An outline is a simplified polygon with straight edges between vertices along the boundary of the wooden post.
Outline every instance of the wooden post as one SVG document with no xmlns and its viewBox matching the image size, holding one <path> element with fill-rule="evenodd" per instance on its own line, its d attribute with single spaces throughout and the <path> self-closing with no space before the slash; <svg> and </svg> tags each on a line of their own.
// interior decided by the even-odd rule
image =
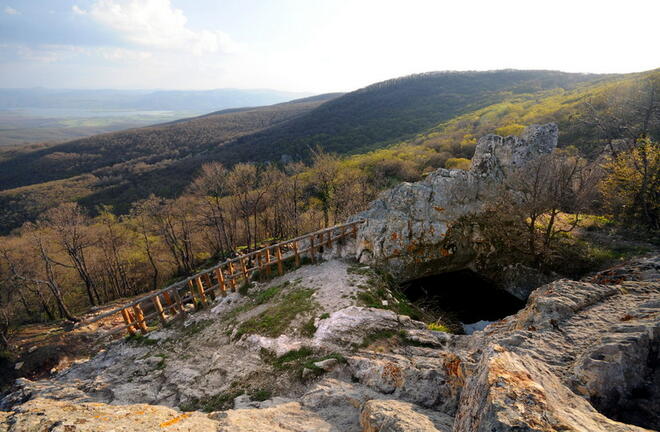
<svg viewBox="0 0 660 432">
<path fill-rule="evenodd" d="M 241 269 L 243 274 L 244 280 L 246 284 L 249 283 L 249 278 L 248 274 L 247 269 L 244 258 L 242 258 L 240 259 Z"/>
<path fill-rule="evenodd" d="M 270 258 L 270 249 L 266 247 L 265 251 L 266 273 L 269 277 L 271 275 Z"/>
<path fill-rule="evenodd" d="M 208 288 L 207 287 L 207 292 L 211 297 L 212 300 L 215 300 L 216 296 L 215 297 L 215 292 L 212 287 L 213 287 L 213 284 L 210 275 L 210 273 L 204 273 L 202 276 Z"/>
<path fill-rule="evenodd" d="M 159 297 L 158 295 L 152 298 L 155 307 L 157 312 L 158 312 L 158 316 L 161 323 L 161 324 L 165 325 L 166 324 L 166 320 L 163 307 Z"/>
<path fill-rule="evenodd" d="M 352 226 L 352 236 L 355 238 L 357 238 L 357 223 L 354 223 Z"/>
<path fill-rule="evenodd" d="M 295 263 L 296 267 L 299 267 L 301 263 L 300 261 L 300 257 L 298 252 L 298 248 L 297 241 L 295 241 L 292 243 L 293 251 L 294 249 Z"/>
<path fill-rule="evenodd" d="M 347 227 L 343 226 L 341 228 L 340 234 L 340 238 L 344 239 L 343 238 L 345 235 L 345 228 Z"/>
<path fill-rule="evenodd" d="M 162 294 L 166 303 L 168 310 L 169 314 L 176 315 L 178 312 L 174 302 L 171 297 L 169 293 L 167 291 Z"/>
<path fill-rule="evenodd" d="M 184 319 L 186 313 L 182 299 L 178 291 L 178 290 L 177 286 L 172 289 L 172 293 L 176 303 L 178 305 L 179 317 L 182 319 Z"/>
<path fill-rule="evenodd" d="M 127 324 L 127 331 L 129 335 L 130 336 L 136 335 L 135 334 L 135 329 L 132 323 L 132 322 L 129 311 L 125 309 L 121 309 L 121 314 L 125 323 Z"/>
<path fill-rule="evenodd" d="M 282 258 L 281 249 L 279 245 L 276 248 L 276 256 L 277 262 L 278 272 L 280 276 L 284 274 L 283 269 Z"/>
<path fill-rule="evenodd" d="M 192 280 L 189 280 L 188 283 L 191 300 L 193 303 L 194 305 L 196 298 L 194 291 L 195 292 L 194 284 Z"/>
<path fill-rule="evenodd" d="M 141 306 L 137 304 L 133 306 L 133 309 L 135 313 L 135 318 L 137 322 L 139 328 L 142 333 L 142 334 L 146 334 L 148 332 L 148 328 L 145 321 L 143 312 Z"/>
<path fill-rule="evenodd" d="M 314 241 L 314 235 L 310 236 L 310 243 L 309 252 L 311 260 L 313 263 L 316 262 L 315 252 Z"/>
<path fill-rule="evenodd" d="M 232 262 L 229 262 L 228 265 L 230 281 L 231 288 L 233 292 L 236 292 L 236 282 L 234 276 L 234 271 L 235 273 L 234 267 Z"/>
<path fill-rule="evenodd" d="M 332 230 L 331 230 L 329 231 L 328 232 L 328 237 L 327 244 L 329 249 L 332 248 Z"/>
<path fill-rule="evenodd" d="M 223 272 L 221 268 L 218 268 L 215 270 L 218 281 L 220 292 L 222 296 L 226 296 L 226 289 L 225 280 Z"/>
<path fill-rule="evenodd" d="M 257 265 L 259 269 L 260 272 L 260 274 L 263 269 L 263 267 L 261 253 L 258 253 L 256 254 L 257 258 Z"/>
<path fill-rule="evenodd" d="M 197 277 L 195 280 L 198 290 L 200 298 L 200 300 L 203 305 L 207 305 L 207 300 L 204 286 L 202 282 L 201 277 Z"/>
</svg>

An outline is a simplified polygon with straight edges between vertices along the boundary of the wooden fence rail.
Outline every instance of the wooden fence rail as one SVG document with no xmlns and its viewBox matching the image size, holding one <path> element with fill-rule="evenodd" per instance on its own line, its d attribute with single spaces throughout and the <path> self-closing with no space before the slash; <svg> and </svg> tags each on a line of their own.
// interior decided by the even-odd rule
<svg viewBox="0 0 660 432">
<path fill-rule="evenodd" d="M 112 310 L 80 323 L 83 326 L 117 314 L 121 315 L 124 324 L 104 334 L 104 338 L 125 330 L 132 336 L 139 332 L 145 335 L 149 330 L 148 321 L 156 320 L 157 324 L 164 325 L 170 320 L 178 318 L 183 319 L 188 312 L 186 306 L 191 304 L 195 307 L 205 306 L 218 295 L 226 296 L 228 291 L 236 292 L 240 282 L 249 283 L 257 272 L 271 276 L 274 265 L 278 275 L 285 274 L 284 263 L 292 258 L 295 267 L 300 267 L 303 257 L 308 257 L 314 263 L 325 248 L 332 248 L 333 243 L 344 238 L 357 236 L 357 226 L 364 221 L 359 220 L 352 222 L 334 226 L 268 246 L 225 261 L 182 280 Z"/>
</svg>

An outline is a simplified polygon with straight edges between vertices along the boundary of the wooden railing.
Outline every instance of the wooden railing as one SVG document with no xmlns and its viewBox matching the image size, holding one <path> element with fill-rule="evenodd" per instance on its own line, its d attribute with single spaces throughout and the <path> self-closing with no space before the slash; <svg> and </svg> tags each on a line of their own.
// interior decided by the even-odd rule
<svg viewBox="0 0 660 432">
<path fill-rule="evenodd" d="M 145 335 L 149 330 L 148 321 L 157 319 L 156 324 L 163 325 L 172 319 L 186 317 L 188 305 L 193 305 L 192 311 L 199 306 L 205 306 L 218 295 L 226 296 L 228 291 L 236 292 L 240 283 L 249 283 L 256 272 L 270 276 L 275 270 L 279 276 L 285 273 L 285 261 L 293 260 L 295 267 L 300 267 L 303 257 L 307 257 L 314 263 L 325 248 L 331 248 L 334 243 L 348 236 L 357 237 L 357 225 L 364 221 L 360 220 L 324 229 L 262 248 L 225 261 L 157 291 L 144 296 L 122 306 L 84 321 L 80 325 L 86 325 L 117 314 L 121 315 L 124 323 L 104 334 L 104 338 L 125 330 L 131 335 L 135 335 L 138 331 Z"/>
</svg>

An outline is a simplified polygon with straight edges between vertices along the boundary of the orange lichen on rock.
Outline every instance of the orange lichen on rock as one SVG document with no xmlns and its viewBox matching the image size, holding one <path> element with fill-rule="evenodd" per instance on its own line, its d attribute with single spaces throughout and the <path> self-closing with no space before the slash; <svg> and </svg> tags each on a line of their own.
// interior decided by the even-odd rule
<svg viewBox="0 0 660 432">
<path fill-rule="evenodd" d="M 160 427 L 164 428 L 175 424 L 191 416 L 190 415 L 190 414 L 185 413 L 167 421 L 160 423 Z"/>
</svg>

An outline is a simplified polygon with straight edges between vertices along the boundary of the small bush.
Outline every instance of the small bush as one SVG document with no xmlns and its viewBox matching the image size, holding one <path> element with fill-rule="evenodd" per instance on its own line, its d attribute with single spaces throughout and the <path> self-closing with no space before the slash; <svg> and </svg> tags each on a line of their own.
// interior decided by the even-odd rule
<svg viewBox="0 0 660 432">
<path fill-rule="evenodd" d="M 428 324 L 427 325 L 427 329 L 434 331 L 438 331 L 447 333 L 451 333 L 450 329 L 446 326 L 442 324 L 436 323 L 430 323 Z"/>
</svg>

